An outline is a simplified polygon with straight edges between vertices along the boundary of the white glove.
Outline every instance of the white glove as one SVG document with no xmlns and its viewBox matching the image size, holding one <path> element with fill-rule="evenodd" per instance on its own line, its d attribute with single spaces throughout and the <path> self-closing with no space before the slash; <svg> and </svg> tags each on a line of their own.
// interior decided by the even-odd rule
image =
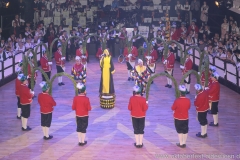
<svg viewBox="0 0 240 160">
<path fill-rule="evenodd" d="M 37 70 L 35 70 L 35 73 L 39 71 Z"/>
<path fill-rule="evenodd" d="M 166 64 L 167 62 L 167 60 L 164 60 L 163 64 Z"/>
<path fill-rule="evenodd" d="M 145 102 L 148 104 L 148 101 Z"/>
<path fill-rule="evenodd" d="M 205 90 L 208 90 L 209 88 L 210 87 L 205 87 Z"/>
<path fill-rule="evenodd" d="M 198 75 L 200 75 L 200 72 L 198 72 Z"/>
<path fill-rule="evenodd" d="M 49 65 L 52 65 L 52 62 L 48 62 Z"/>
<path fill-rule="evenodd" d="M 31 77 L 27 76 L 27 79 Z"/>
<path fill-rule="evenodd" d="M 146 56 L 146 59 L 149 59 L 147 60 L 151 59 L 151 56 Z"/>
<path fill-rule="evenodd" d="M 183 69 L 184 69 L 184 66 L 180 65 L 180 68 Z"/>
<path fill-rule="evenodd" d="M 128 57 L 130 58 L 132 55 L 133 54 L 129 54 Z"/>
<path fill-rule="evenodd" d="M 61 60 L 65 60 L 65 57 L 62 57 Z"/>
<path fill-rule="evenodd" d="M 152 59 L 152 56 L 149 56 L 149 59 Z"/>
<path fill-rule="evenodd" d="M 31 91 L 29 92 L 33 95 L 34 95 L 34 91 L 29 90 Z"/>
<path fill-rule="evenodd" d="M 65 73 L 65 67 L 62 67 L 62 68 Z"/>
</svg>

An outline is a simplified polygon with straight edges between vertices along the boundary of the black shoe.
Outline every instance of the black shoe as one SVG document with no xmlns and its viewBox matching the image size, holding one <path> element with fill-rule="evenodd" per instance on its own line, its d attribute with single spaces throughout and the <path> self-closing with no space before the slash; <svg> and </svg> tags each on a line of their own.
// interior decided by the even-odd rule
<svg viewBox="0 0 240 160">
<path fill-rule="evenodd" d="M 21 119 L 21 115 L 19 118 L 17 115 L 17 119 Z"/>
<path fill-rule="evenodd" d="M 165 86 L 165 87 L 169 87 L 169 84 L 168 84 L 166 85 Z"/>
<path fill-rule="evenodd" d="M 44 136 L 44 138 L 45 140 L 49 140 L 53 138 L 52 134 L 51 136 L 50 134 L 49 137 Z"/>
<path fill-rule="evenodd" d="M 137 144 L 135 142 L 134 145 L 136 148 L 139 148 L 139 145 L 135 145 Z"/>
<path fill-rule="evenodd" d="M 82 143 L 80 142 L 77 144 L 80 146 L 82 146 Z"/>
<path fill-rule="evenodd" d="M 26 129 L 25 130 L 22 126 L 22 131 L 30 131 L 31 129 L 28 125 Z"/>
<path fill-rule="evenodd" d="M 128 80 L 129 81 L 132 79 L 129 77 Z"/>
<path fill-rule="evenodd" d="M 201 135 L 201 133 L 199 131 L 196 135 L 197 137 L 202 138 L 206 138 L 206 136 L 205 135 Z"/>
<path fill-rule="evenodd" d="M 65 85 L 62 81 L 61 84 L 61 85 Z"/>
<path fill-rule="evenodd" d="M 207 136 L 208 137 L 207 133 L 204 135 L 206 139 Z"/>
<path fill-rule="evenodd" d="M 134 81 L 134 78 L 131 78 L 132 81 Z"/>
<path fill-rule="evenodd" d="M 139 148 L 142 148 L 143 146 L 143 142 L 142 145 L 139 145 Z"/>
<path fill-rule="evenodd" d="M 57 84 L 60 86 L 63 84 L 59 83 Z"/>
<path fill-rule="evenodd" d="M 169 85 L 168 88 L 172 88 L 172 85 Z"/>
<path fill-rule="evenodd" d="M 81 146 L 83 146 L 87 144 L 87 141 L 84 141 L 84 143 L 81 143 Z"/>
<path fill-rule="evenodd" d="M 151 84 L 155 83 L 153 82 L 152 80 Z"/>
<path fill-rule="evenodd" d="M 209 111 L 208 109 L 208 114 L 212 114 L 210 109 Z"/>
<path fill-rule="evenodd" d="M 209 126 L 218 127 L 218 123 L 216 124 L 213 123 L 215 122 L 211 122 L 209 125 Z"/>
<path fill-rule="evenodd" d="M 185 148 L 187 146 L 185 144 L 181 145 L 179 144 L 181 143 L 176 143 L 177 146 L 181 148 Z"/>
</svg>

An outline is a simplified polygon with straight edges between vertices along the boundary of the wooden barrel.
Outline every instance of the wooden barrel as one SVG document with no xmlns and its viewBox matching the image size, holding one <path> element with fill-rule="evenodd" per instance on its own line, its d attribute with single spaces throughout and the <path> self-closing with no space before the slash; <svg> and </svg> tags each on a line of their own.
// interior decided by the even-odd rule
<svg viewBox="0 0 240 160">
<path fill-rule="evenodd" d="M 114 108 L 115 102 L 115 96 L 116 98 L 115 94 L 110 94 L 112 95 L 108 94 L 100 94 L 100 107 L 105 109 L 109 109 Z"/>
</svg>

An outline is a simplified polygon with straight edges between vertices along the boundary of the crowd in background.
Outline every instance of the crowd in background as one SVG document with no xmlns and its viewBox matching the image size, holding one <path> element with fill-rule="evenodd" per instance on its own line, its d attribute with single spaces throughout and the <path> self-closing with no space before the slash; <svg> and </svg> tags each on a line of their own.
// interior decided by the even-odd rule
<svg viewBox="0 0 240 160">
<path fill-rule="evenodd" d="M 57 1 L 53 0 L 48 1 L 44 0 L 39 1 L 35 0 L 33 6 L 34 16 L 32 21 L 26 21 L 24 18 L 27 13 L 24 12 L 25 3 L 21 0 L 20 1 L 19 9 L 20 13 L 12 21 L 12 26 L 9 32 L 9 37 L 2 37 L 0 28 L 0 36 L 1 40 L 0 47 L 0 61 L 3 61 L 10 57 L 11 57 L 20 52 L 23 52 L 33 48 L 42 41 L 50 45 L 54 39 L 58 37 L 63 42 L 71 36 L 79 36 L 86 37 L 95 30 L 89 30 L 87 25 L 85 28 L 78 25 L 77 29 L 72 29 L 69 34 L 62 28 L 64 28 L 63 24 L 56 26 L 52 23 L 48 24 L 43 24 L 43 17 L 53 16 L 57 12 L 61 12 L 68 9 L 70 16 L 76 14 L 80 7 L 81 12 L 86 12 L 93 6 L 97 6 L 101 13 L 108 12 L 108 11 L 117 13 L 105 26 L 100 26 L 94 31 L 101 37 L 105 36 L 108 30 L 115 27 L 118 19 L 124 19 L 124 13 L 119 6 L 135 6 L 137 10 L 136 13 L 142 10 L 142 6 L 153 6 L 153 0 L 138 0 L 134 1 L 126 0 L 113 0 L 111 5 L 104 5 L 104 1 L 88 1 L 88 5 L 82 5 L 80 1 L 62 0 Z M 218 57 L 224 60 L 237 65 L 240 63 L 240 43 L 240 34 L 238 25 L 232 17 L 224 18 L 221 27 L 221 33 L 215 33 L 208 25 L 208 12 L 209 8 L 206 0 L 201 7 L 199 0 L 185 1 L 178 1 L 164 0 L 160 5 L 168 5 L 172 6 L 169 12 L 171 14 L 178 17 L 178 22 L 171 22 L 170 37 L 171 40 L 175 40 L 183 44 L 190 45 L 198 45 L 201 50 L 205 49 L 213 57 Z M 148 39 L 149 40 L 155 37 L 165 38 L 167 34 L 165 31 L 166 27 L 164 21 L 160 21 L 157 25 L 148 24 L 149 28 Z M 68 55 L 75 56 L 75 51 L 78 47 L 78 42 L 74 39 L 68 43 Z M 112 43 L 117 43 L 115 34 L 112 38 L 113 33 L 109 33 L 108 41 Z M 139 24 L 143 24 L 144 14 L 138 14 L 136 21 Z M 138 32 L 138 26 L 125 26 L 126 27 L 130 27 L 135 29 L 132 33 L 127 33 L 128 36 L 132 36 Z M 155 18 L 159 11 L 154 10 L 150 16 L 152 19 Z M 101 41 L 99 38 L 92 41 L 100 47 Z M 157 50 L 162 44 L 156 40 L 155 49 Z M 156 30 L 153 29 L 158 25 L 160 27 Z M 142 42 L 137 44 L 137 47 L 141 46 Z M 120 53 L 112 53 L 115 55 L 122 54 Z M 124 49 L 123 45 L 120 52 Z M 190 12 L 192 13 L 192 17 L 190 17 Z M 56 49 L 56 43 L 53 48 Z M 99 22 L 96 26 L 101 25 Z M 118 38 L 122 38 L 119 35 Z"/>
</svg>

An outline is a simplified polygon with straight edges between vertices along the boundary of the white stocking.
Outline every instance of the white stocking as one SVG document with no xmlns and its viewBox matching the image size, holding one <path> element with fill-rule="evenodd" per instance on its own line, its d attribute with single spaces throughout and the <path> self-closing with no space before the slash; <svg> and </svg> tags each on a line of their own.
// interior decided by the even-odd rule
<svg viewBox="0 0 240 160">
<path fill-rule="evenodd" d="M 128 77 L 131 77 L 131 72 L 132 71 L 128 70 Z"/>
<path fill-rule="evenodd" d="M 183 134 L 178 134 L 179 142 L 181 146 L 183 143 Z"/>
<path fill-rule="evenodd" d="M 201 135 L 204 135 L 205 133 L 205 126 L 201 126 Z"/>
<path fill-rule="evenodd" d="M 77 132 L 78 136 L 78 140 L 81 144 L 81 135 L 82 133 L 81 132 Z"/>
<path fill-rule="evenodd" d="M 189 134 L 183 134 L 183 144 L 186 144 L 187 136 Z"/>
<path fill-rule="evenodd" d="M 24 119 L 26 118 L 21 117 L 22 124 L 22 128 L 26 129 L 25 127 L 25 123 Z"/>
<path fill-rule="evenodd" d="M 169 85 L 172 85 L 172 80 L 169 78 L 168 77 L 169 81 Z"/>
<path fill-rule="evenodd" d="M 83 142 L 84 144 L 85 140 L 86 133 L 81 133 L 82 144 Z"/>
<path fill-rule="evenodd" d="M 138 134 L 135 134 L 136 144 L 137 145 L 141 144 L 139 142 L 139 138 Z"/>
<path fill-rule="evenodd" d="M 17 108 L 17 116 L 20 117 L 21 117 L 21 108 Z"/>
<path fill-rule="evenodd" d="M 142 145 L 143 143 L 143 134 L 139 134 L 139 144 Z"/>
<path fill-rule="evenodd" d="M 204 128 L 204 134 L 207 134 L 207 125 L 205 125 Z"/>
<path fill-rule="evenodd" d="M 45 135 L 48 139 L 49 135 L 49 127 L 45 127 Z"/>
<path fill-rule="evenodd" d="M 46 136 L 45 129 L 45 127 L 42 127 L 42 129 L 44 136 Z"/>
<path fill-rule="evenodd" d="M 58 82 L 61 83 L 61 77 L 59 75 L 58 80 Z"/>
<path fill-rule="evenodd" d="M 214 124 L 218 124 L 218 114 L 214 115 L 213 114 Z"/>
</svg>

